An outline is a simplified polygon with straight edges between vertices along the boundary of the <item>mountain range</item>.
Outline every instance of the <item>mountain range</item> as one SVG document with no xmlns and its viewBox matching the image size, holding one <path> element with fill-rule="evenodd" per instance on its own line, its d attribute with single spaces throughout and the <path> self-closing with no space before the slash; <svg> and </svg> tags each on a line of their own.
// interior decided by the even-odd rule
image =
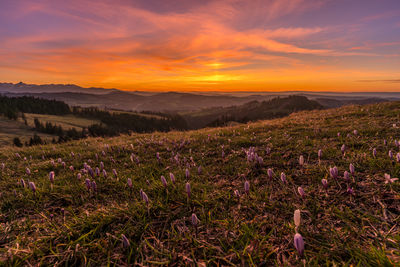
<svg viewBox="0 0 400 267">
<path fill-rule="evenodd" d="M 323 92 L 292 91 L 288 92 L 180 92 L 156 92 L 134 91 L 125 91 L 117 89 L 109 89 L 92 87 L 86 88 L 71 84 L 48 84 L 42 85 L 28 84 L 20 82 L 15 84 L 11 83 L 0 83 L 0 94 L 11 97 L 26 96 L 31 96 L 62 101 L 72 106 L 80 106 L 84 107 L 95 106 L 103 108 L 136 111 L 171 112 L 186 112 L 221 107 L 227 107 L 245 104 L 254 101 L 266 101 L 279 96 L 297 95 L 306 97 L 311 100 L 315 100 L 323 106 L 328 108 L 333 107 L 337 107 L 350 104 L 364 104 L 377 103 L 387 101 L 400 100 L 400 93 L 378 92 L 345 93 Z"/>
</svg>

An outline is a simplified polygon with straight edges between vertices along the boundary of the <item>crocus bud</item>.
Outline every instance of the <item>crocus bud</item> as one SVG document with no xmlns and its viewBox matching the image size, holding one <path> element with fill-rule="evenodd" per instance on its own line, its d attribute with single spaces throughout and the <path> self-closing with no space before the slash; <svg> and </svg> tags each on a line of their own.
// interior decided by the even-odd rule
<svg viewBox="0 0 400 267">
<path fill-rule="evenodd" d="M 400 153 L 397 153 L 396 156 L 396 161 L 399 162 L 400 162 Z"/>
<path fill-rule="evenodd" d="M 373 152 L 373 156 L 376 157 L 377 153 L 376 147 L 375 149 L 374 147 L 372 154 Z"/>
<path fill-rule="evenodd" d="M 54 183 L 54 179 L 55 175 L 54 171 L 51 171 L 49 174 L 49 179 L 51 183 Z"/>
<path fill-rule="evenodd" d="M 247 181 L 245 181 L 244 186 L 244 190 L 246 194 L 249 194 L 250 186 L 249 182 Z"/>
<path fill-rule="evenodd" d="M 358 135 L 358 131 L 356 130 L 354 130 L 353 133 L 356 137 Z"/>
<path fill-rule="evenodd" d="M 349 186 L 347 189 L 347 193 L 351 195 L 355 194 L 354 193 L 354 192 L 353 188 Z"/>
<path fill-rule="evenodd" d="M 167 182 L 164 176 L 161 176 L 161 181 L 164 187 L 167 188 Z"/>
<path fill-rule="evenodd" d="M 240 198 L 240 194 L 238 190 L 234 190 L 234 193 L 235 197 Z"/>
<path fill-rule="evenodd" d="M 299 165 L 302 166 L 304 165 L 304 159 L 303 155 L 300 155 L 299 160 Z"/>
<path fill-rule="evenodd" d="M 196 215 L 196 214 L 193 213 L 191 218 L 192 220 L 193 227 L 194 225 L 196 227 L 197 226 L 199 221 Z"/>
<path fill-rule="evenodd" d="M 318 158 L 320 159 L 322 156 L 322 151 L 320 148 L 318 151 Z"/>
<path fill-rule="evenodd" d="M 267 173 L 268 178 L 271 179 L 273 178 L 273 172 L 271 168 L 268 168 Z"/>
<path fill-rule="evenodd" d="M 341 151 L 343 155 L 345 152 L 346 146 L 343 144 L 341 147 Z"/>
<path fill-rule="evenodd" d="M 354 175 L 355 171 L 354 165 L 351 163 L 350 162 L 349 169 L 351 174 Z"/>
<path fill-rule="evenodd" d="M 117 179 L 117 171 L 114 169 L 112 169 L 112 171 L 115 179 L 116 177 Z"/>
<path fill-rule="evenodd" d="M 327 190 L 328 184 L 327 180 L 326 179 L 322 179 L 321 182 L 324 189 Z"/>
<path fill-rule="evenodd" d="M 295 209 L 294 216 L 294 221 L 296 228 L 300 226 L 301 220 L 301 214 L 299 209 L 297 209 L 296 211 Z"/>
<path fill-rule="evenodd" d="M 104 168 L 104 163 L 102 162 L 100 162 L 100 169 L 103 170 Z"/>
<path fill-rule="evenodd" d="M 129 186 L 131 189 L 133 185 L 132 182 L 131 178 L 128 178 L 127 181 L 128 186 Z"/>
<path fill-rule="evenodd" d="M 298 191 L 299 195 L 303 198 L 305 198 L 305 192 L 303 188 L 302 187 L 298 187 Z"/>
<path fill-rule="evenodd" d="M 143 191 L 141 191 L 142 198 L 143 200 L 146 204 L 147 206 L 149 202 L 149 200 L 147 194 Z"/>
<path fill-rule="evenodd" d="M 348 171 L 345 171 L 344 174 L 344 178 L 347 182 L 350 181 L 350 175 Z"/>
<path fill-rule="evenodd" d="M 124 248 L 128 248 L 130 245 L 130 243 L 127 237 L 123 234 L 121 235 L 122 243 Z"/>
<path fill-rule="evenodd" d="M 74 167 L 72 165 L 70 166 L 69 167 L 70 171 L 74 171 Z"/>
<path fill-rule="evenodd" d="M 187 182 L 185 187 L 188 198 L 190 198 L 191 194 L 191 187 L 189 182 Z"/>
<path fill-rule="evenodd" d="M 35 182 L 29 182 L 29 187 L 32 191 L 34 194 L 36 191 L 36 187 L 34 183 Z"/>
<path fill-rule="evenodd" d="M 169 173 L 170 179 L 173 184 L 175 184 L 175 177 L 173 173 Z"/>
<path fill-rule="evenodd" d="M 85 183 L 88 191 L 89 190 L 91 189 L 91 183 L 90 179 L 87 178 L 85 181 Z"/>
<path fill-rule="evenodd" d="M 97 185 L 95 181 L 93 180 L 91 183 L 91 187 L 94 192 L 97 192 Z"/>
<path fill-rule="evenodd" d="M 107 173 L 105 169 L 103 169 L 102 173 L 103 171 L 103 177 L 106 178 L 107 178 Z"/>
<path fill-rule="evenodd" d="M 31 174 L 31 172 L 29 168 L 26 168 L 26 174 L 29 175 Z"/>
<path fill-rule="evenodd" d="M 386 139 L 383 140 L 383 141 L 383 142 L 386 147 L 387 143 Z"/>
<path fill-rule="evenodd" d="M 299 255 L 302 256 L 304 252 L 304 241 L 302 237 L 299 233 L 296 233 L 294 237 L 294 245 Z"/>
<path fill-rule="evenodd" d="M 285 185 L 287 182 L 285 172 L 284 174 L 282 171 L 281 176 L 281 180 Z"/>
<path fill-rule="evenodd" d="M 97 166 L 95 169 L 95 172 L 96 176 L 100 176 L 100 170 Z"/>
<path fill-rule="evenodd" d="M 187 180 L 190 176 L 190 173 L 188 169 L 185 170 L 185 176 Z"/>
<path fill-rule="evenodd" d="M 21 178 L 20 181 L 21 186 L 24 188 L 25 187 L 25 183 L 24 179 Z"/>
<path fill-rule="evenodd" d="M 393 159 L 393 153 L 390 149 L 388 153 L 390 159 Z"/>
<path fill-rule="evenodd" d="M 337 137 L 340 137 L 341 135 L 341 133 L 339 131 L 337 134 Z"/>
</svg>

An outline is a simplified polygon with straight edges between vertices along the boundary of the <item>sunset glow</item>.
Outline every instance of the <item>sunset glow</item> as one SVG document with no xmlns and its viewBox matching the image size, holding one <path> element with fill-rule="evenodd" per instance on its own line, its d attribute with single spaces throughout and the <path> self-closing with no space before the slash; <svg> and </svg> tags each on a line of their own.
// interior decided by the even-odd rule
<svg viewBox="0 0 400 267">
<path fill-rule="evenodd" d="M 93 86 L 126 90 L 171 91 L 276 91 L 299 90 L 328 91 L 400 91 L 400 2 L 396 0 L 241 0 L 208 0 L 204 1 L 184 0 L 72 0 L 68 1 L 52 0 L 2 0 L 0 4 L 0 82 L 55 83 L 71 83 L 87 87 Z"/>
</svg>

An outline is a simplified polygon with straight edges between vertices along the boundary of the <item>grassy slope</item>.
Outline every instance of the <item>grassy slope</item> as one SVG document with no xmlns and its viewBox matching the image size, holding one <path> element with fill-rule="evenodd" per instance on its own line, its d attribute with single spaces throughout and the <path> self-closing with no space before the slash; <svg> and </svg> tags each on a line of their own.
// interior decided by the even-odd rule
<svg viewBox="0 0 400 267">
<path fill-rule="evenodd" d="M 13 142 L 13 138 L 19 137 L 22 142 L 28 141 L 35 133 L 35 131 L 30 127 L 26 125 L 20 121 L 16 121 L 5 118 L 0 116 L 0 145 L 2 146 L 7 145 L 11 145 Z M 43 140 L 52 140 L 53 136 L 36 132 Z"/>
<path fill-rule="evenodd" d="M 399 180 L 390 186 L 384 183 L 384 172 L 399 178 L 400 164 L 388 158 L 388 150 L 398 151 L 393 141 L 400 136 L 400 130 L 391 126 L 399 122 L 400 102 L 359 107 L 355 106 L 323 111 L 297 113 L 285 118 L 230 128 L 208 129 L 183 133 L 149 134 L 103 139 L 90 139 L 58 145 L 18 149 L 5 149 L 0 152 L 0 162 L 6 162 L 6 169 L 1 173 L 0 186 L 0 257 L 7 264 L 45 263 L 49 265 L 69 263 L 95 265 L 138 263 L 145 265 L 170 264 L 197 264 L 250 265 L 302 265 L 303 260 L 311 265 L 336 264 L 358 264 L 362 266 L 394 265 L 400 261 L 400 234 L 399 223 L 400 191 Z M 99 192 L 88 193 L 83 179 L 79 181 L 76 177 L 77 172 L 62 168 L 60 163 L 53 167 L 49 160 L 60 158 L 77 169 L 81 169 L 85 161 L 94 168 L 102 160 L 110 177 L 95 177 Z M 299 259 L 293 245 L 294 228 L 293 211 L 301 208 L 302 222 L 299 230 L 305 241 L 305 256 Z M 258 154 L 264 158 L 264 165 L 261 169 L 247 162 L 244 150 L 254 145 Z M 355 196 L 346 195 L 346 184 L 342 177 L 350 163 L 354 163 L 356 172 L 351 183 Z M 186 202 L 184 169 L 190 164 L 192 198 Z M 35 194 L 17 184 L 21 177 L 35 182 L 38 189 Z M 236 188 L 242 193 L 245 179 L 250 180 L 250 195 L 236 199 L 232 194 Z M 328 176 L 329 167 L 337 165 L 340 177 L 337 182 Z M 151 199 L 148 209 L 138 195 L 141 187 Z M 196 235 L 190 218 L 194 211 L 200 220 Z M 56 171 L 54 189 L 50 190 L 48 174 L 52 170 Z M 130 241 L 130 248 L 123 248 L 120 234 L 125 234 Z M 199 175 L 189 160 L 190 156 L 197 165 L 203 166 L 203 173 Z M 326 195 L 321 185 L 321 178 L 328 178 L 329 188 Z M 160 175 L 165 175 L 168 180 L 168 192 L 164 189 L 160 181 Z M 179 164 L 170 159 L 171 153 L 168 149 L 180 154 Z M 282 171 L 287 174 L 288 184 L 284 186 L 278 177 Z M 305 189 L 306 198 L 302 201 L 297 192 L 298 185 Z M 276 175 L 272 181 L 267 178 L 266 171 L 270 166 Z M 175 173 L 177 181 L 175 187 L 169 181 L 168 172 Z M 132 152 L 139 156 L 140 164 L 132 163 L 129 158 Z M 299 168 L 298 159 L 303 154 L 307 162 L 304 168 Z M 24 161 L 16 158 L 15 151 L 26 157 L 33 156 L 32 160 Z M 319 165 L 317 155 L 318 148 L 323 148 L 323 156 Z M 349 148 L 343 158 L 340 149 L 343 143 Z M 126 184 L 127 178 L 133 178 L 133 190 Z M 118 172 L 118 179 L 111 177 L 114 167 Z M 374 146 L 378 153 L 375 159 L 370 152 Z M 158 150 L 161 157 L 160 165 L 154 156 Z M 356 128 L 360 135 L 347 137 Z M 265 155 L 266 146 L 272 148 L 271 155 Z M 31 168 L 32 176 L 25 174 L 25 167 Z M 65 222 L 60 209 L 65 208 Z M 221 156 L 223 144 L 226 158 Z M 384 147 L 383 139 L 389 142 Z M 103 149 L 107 155 L 100 155 Z M 72 150 L 76 157 L 69 155 Z M 44 153 L 46 160 L 41 159 Z"/>
<path fill-rule="evenodd" d="M 29 126 L 35 127 L 34 126 L 34 119 L 37 118 L 44 124 L 47 122 L 63 127 L 63 129 L 67 130 L 73 128 L 77 130 L 82 130 L 83 127 L 87 127 L 93 124 L 100 123 L 100 122 L 101 121 L 82 118 L 71 115 L 63 115 L 63 116 L 43 114 L 37 114 L 25 113 L 26 118 Z"/>
</svg>

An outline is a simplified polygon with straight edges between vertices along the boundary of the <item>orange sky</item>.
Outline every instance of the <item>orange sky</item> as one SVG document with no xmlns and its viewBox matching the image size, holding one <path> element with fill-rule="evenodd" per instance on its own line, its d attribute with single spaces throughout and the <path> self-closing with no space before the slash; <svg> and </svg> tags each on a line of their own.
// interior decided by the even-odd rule
<svg viewBox="0 0 400 267">
<path fill-rule="evenodd" d="M 71 83 L 87 87 L 93 86 L 129 90 L 148 90 L 189 91 L 194 90 L 257 91 L 316 90 L 323 91 L 400 91 L 400 2 L 396 0 L 263 0 L 246 1 L 232 0 L 169 0 L 101 0 L 97 1 L 81 0 L 61 1 L 51 0 L 3 0 L 0 15 L 0 81 L 6 82 L 49 83 Z"/>
</svg>

